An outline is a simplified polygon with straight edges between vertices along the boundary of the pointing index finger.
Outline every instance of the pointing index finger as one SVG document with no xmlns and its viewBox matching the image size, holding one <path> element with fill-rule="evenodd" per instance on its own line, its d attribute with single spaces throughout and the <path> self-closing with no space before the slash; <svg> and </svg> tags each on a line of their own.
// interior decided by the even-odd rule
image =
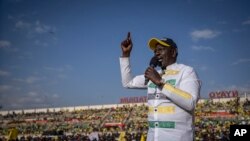
<svg viewBox="0 0 250 141">
<path fill-rule="evenodd" d="M 131 40 L 130 33 L 131 32 L 128 32 L 127 37 L 128 40 Z"/>
</svg>

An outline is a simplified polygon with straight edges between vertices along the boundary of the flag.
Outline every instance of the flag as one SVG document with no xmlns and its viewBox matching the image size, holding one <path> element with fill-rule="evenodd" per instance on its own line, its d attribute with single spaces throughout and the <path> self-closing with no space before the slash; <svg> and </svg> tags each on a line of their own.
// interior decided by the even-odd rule
<svg viewBox="0 0 250 141">
<path fill-rule="evenodd" d="M 123 130 L 120 134 L 118 141 L 126 141 L 125 137 L 125 133 L 126 134 Z"/>
<path fill-rule="evenodd" d="M 12 128 L 10 131 L 9 135 L 9 139 L 7 140 L 16 140 L 18 136 L 18 130 L 16 128 Z"/>
<path fill-rule="evenodd" d="M 144 134 L 142 134 L 141 137 L 140 141 L 146 141 Z"/>
</svg>

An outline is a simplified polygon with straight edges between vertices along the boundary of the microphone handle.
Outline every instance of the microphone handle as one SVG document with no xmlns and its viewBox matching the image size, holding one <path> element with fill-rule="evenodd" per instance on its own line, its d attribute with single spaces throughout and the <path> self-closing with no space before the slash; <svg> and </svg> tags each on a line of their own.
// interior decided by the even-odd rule
<svg viewBox="0 0 250 141">
<path fill-rule="evenodd" d="M 148 77 L 147 79 L 146 77 L 145 80 L 144 85 L 147 85 L 149 81 Z"/>
<path fill-rule="evenodd" d="M 149 81 L 148 77 L 147 79 L 146 77 L 145 80 L 144 85 L 147 85 Z M 150 68 L 151 67 L 155 68 L 155 65 L 154 64 L 150 64 Z"/>
</svg>

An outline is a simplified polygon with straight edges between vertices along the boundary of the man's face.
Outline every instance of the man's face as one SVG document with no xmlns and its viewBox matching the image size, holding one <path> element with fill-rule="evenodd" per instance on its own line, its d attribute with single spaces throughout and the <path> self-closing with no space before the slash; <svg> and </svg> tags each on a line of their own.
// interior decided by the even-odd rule
<svg viewBox="0 0 250 141">
<path fill-rule="evenodd" d="M 155 54 L 159 60 L 159 62 L 161 62 L 163 68 L 168 67 L 166 66 L 170 65 L 175 62 L 176 53 L 175 55 L 176 49 L 172 47 L 167 47 L 163 46 L 160 44 L 159 43 L 156 47 L 156 49 L 154 51 Z"/>
</svg>

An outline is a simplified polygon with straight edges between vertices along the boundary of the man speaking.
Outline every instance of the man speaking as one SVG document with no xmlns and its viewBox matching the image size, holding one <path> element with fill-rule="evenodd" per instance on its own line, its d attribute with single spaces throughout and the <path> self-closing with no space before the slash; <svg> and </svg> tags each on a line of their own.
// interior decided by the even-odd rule
<svg viewBox="0 0 250 141">
<path fill-rule="evenodd" d="M 131 71 L 130 62 L 129 58 L 133 47 L 132 40 L 129 32 L 127 38 L 121 43 L 122 55 L 120 58 L 120 65 L 122 80 L 122 85 L 127 88 L 147 88 L 147 94 L 149 110 L 148 117 L 149 131 L 148 129 L 147 141 L 192 141 L 194 138 L 194 109 L 199 98 L 201 84 L 196 73 L 192 67 L 182 64 L 177 63 L 178 50 L 177 46 L 173 40 L 169 38 L 160 39 L 154 38 L 150 39 L 148 43 L 149 47 L 155 55 L 151 60 L 150 66 L 145 71 L 144 75 L 133 76 Z M 162 70 L 156 70 L 154 66 L 159 66 Z"/>
</svg>

